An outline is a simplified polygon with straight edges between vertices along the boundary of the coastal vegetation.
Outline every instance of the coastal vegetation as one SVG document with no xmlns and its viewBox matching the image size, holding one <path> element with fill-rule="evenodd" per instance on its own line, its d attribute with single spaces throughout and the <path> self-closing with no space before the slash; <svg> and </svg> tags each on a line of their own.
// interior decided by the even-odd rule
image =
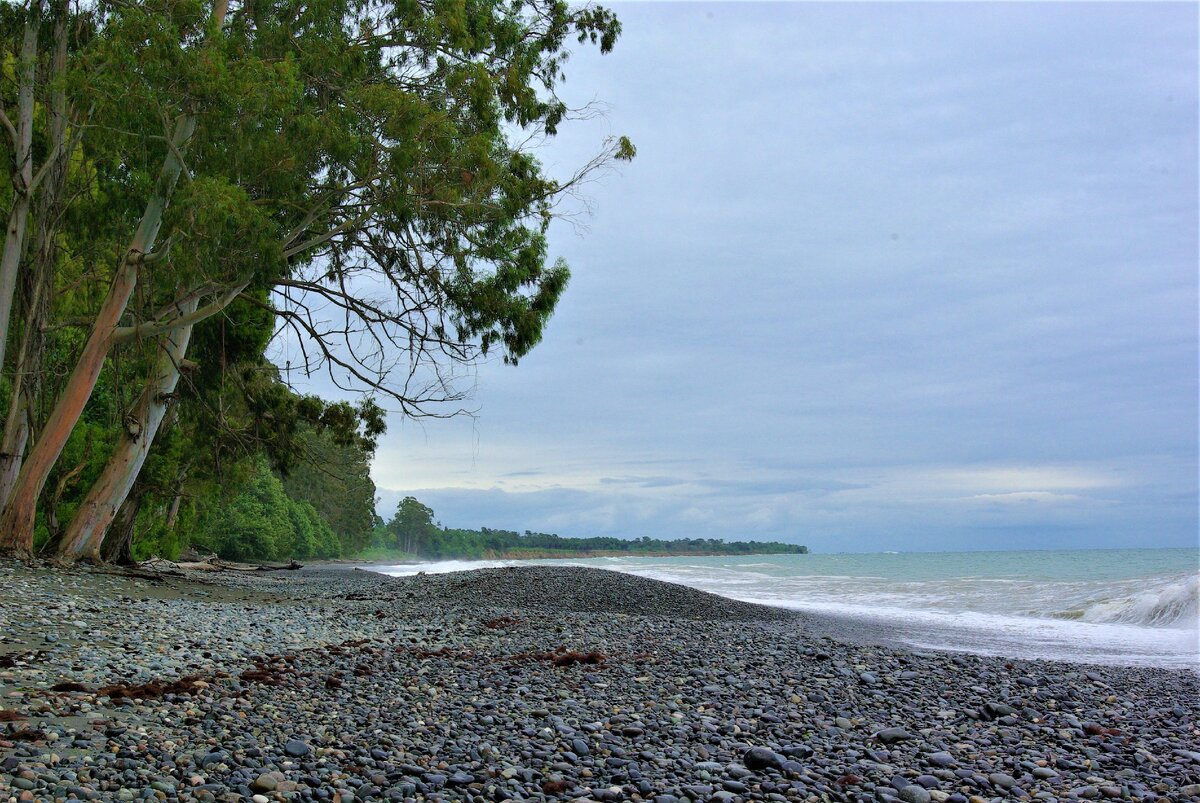
<svg viewBox="0 0 1200 803">
<path fill-rule="evenodd" d="M 387 416 L 448 416 L 463 411 L 465 370 L 490 355 L 514 364 L 536 344 L 568 281 L 568 267 L 549 255 L 546 229 L 583 182 L 635 153 L 625 137 L 607 139 L 573 173 L 552 176 L 536 157 L 536 146 L 593 109 L 572 109 L 557 95 L 573 46 L 612 50 L 621 26 L 610 10 L 549 0 L 423 2 L 162 0 L 135 3 L 29 0 L 0 6 L 0 211 L 7 217 L 0 263 L 0 397 L 6 401 L 0 454 L 0 553 L 49 555 L 62 562 L 124 560 L 194 544 L 234 557 L 331 556 L 370 547 L 374 523 L 374 488 L 366 471 Z M 292 383 L 317 376 L 339 391 L 339 401 L 301 394 Z"/>
<path fill-rule="evenodd" d="M 478 530 L 442 527 L 435 523 L 433 510 L 412 497 L 407 497 L 398 504 L 396 513 L 387 524 L 376 529 L 373 543 L 377 549 L 397 551 L 406 556 L 429 558 L 542 558 L 626 555 L 665 556 L 700 555 L 807 554 L 806 546 L 774 542 L 735 541 L 731 542 L 709 538 L 663 540 L 646 537 L 627 539 L 612 537 L 573 538 L 527 530 L 523 533 L 482 527 Z M 375 557 L 384 557 L 388 552 L 376 552 Z"/>
</svg>

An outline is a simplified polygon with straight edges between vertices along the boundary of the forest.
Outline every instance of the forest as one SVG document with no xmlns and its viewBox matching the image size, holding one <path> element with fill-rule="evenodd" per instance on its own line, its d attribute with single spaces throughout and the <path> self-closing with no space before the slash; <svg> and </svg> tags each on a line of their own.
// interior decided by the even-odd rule
<svg viewBox="0 0 1200 803">
<path fill-rule="evenodd" d="M 632 143 L 618 136 L 596 143 L 592 157 L 566 175 L 550 175 L 536 156 L 539 145 L 594 109 L 570 107 L 558 94 L 572 48 L 612 50 L 621 26 L 610 10 L 549 0 L 237 0 L 31 1 L 0 4 L 0 212 L 6 221 L 0 263 L 0 554 L 75 562 L 128 561 L 194 546 L 237 559 L 347 555 L 370 546 L 376 526 L 369 462 L 390 418 L 462 414 L 472 365 L 489 358 L 514 365 L 536 345 L 568 282 L 569 268 L 549 253 L 547 229 L 583 183 L 635 155 Z M 319 382 L 331 399 L 304 391 Z"/>
<path fill-rule="evenodd" d="M 708 538 L 661 540 L 644 536 L 636 539 L 609 537 L 573 538 L 527 530 L 523 533 L 483 527 L 478 530 L 442 527 L 435 523 L 433 510 L 413 497 L 406 497 L 399 503 L 395 514 L 386 524 L 378 526 L 373 537 L 373 546 L 399 552 L 407 556 L 425 558 L 528 558 L 600 555 L 734 555 L 757 554 L 808 554 L 807 546 L 774 542 L 732 541 Z"/>
</svg>

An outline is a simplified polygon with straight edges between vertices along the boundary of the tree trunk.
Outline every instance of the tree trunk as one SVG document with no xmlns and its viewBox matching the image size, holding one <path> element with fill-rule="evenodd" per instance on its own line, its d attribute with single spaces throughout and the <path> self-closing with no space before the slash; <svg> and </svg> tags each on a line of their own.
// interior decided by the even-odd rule
<svg viewBox="0 0 1200 803">
<path fill-rule="evenodd" d="M 31 554 L 37 500 L 51 471 L 93 391 L 113 339 L 115 329 L 128 304 L 136 285 L 142 256 L 152 249 L 161 226 L 163 213 L 182 169 L 178 156 L 185 150 L 195 127 L 194 117 L 186 116 L 179 120 L 153 196 L 149 200 L 127 254 L 123 257 L 82 353 L 47 423 L 21 469 L 16 486 L 0 520 L 0 553 L 9 552 L 20 555 Z"/>
<path fill-rule="evenodd" d="M 42 8 L 41 0 L 32 0 L 26 18 L 20 61 L 20 75 L 18 93 L 17 116 L 13 156 L 13 198 L 6 229 L 3 248 L 0 252 L 0 369 L 3 368 L 18 270 L 23 253 L 33 186 L 32 143 L 38 35 Z"/>
<path fill-rule="evenodd" d="M 131 296 L 136 283 L 137 265 L 125 258 L 120 266 L 79 360 L 34 447 L 24 462 L 14 489 L 0 521 L 0 550 L 28 556 L 32 551 L 32 540 L 37 501 L 48 477 L 95 386 L 110 346 L 113 331 Z"/>
<path fill-rule="evenodd" d="M 15 486 L 25 448 L 28 442 L 30 427 L 29 420 L 30 412 L 26 395 L 18 381 L 14 388 L 13 401 L 8 414 L 2 441 L 0 441 L 0 502 L 6 500 Z"/>
<path fill-rule="evenodd" d="M 144 497 L 144 489 L 139 483 L 130 493 L 118 510 L 102 546 L 102 561 L 128 566 L 136 563 L 132 555 L 132 544 L 134 539 L 136 518 Z"/>
<path fill-rule="evenodd" d="M 165 524 L 165 528 L 168 533 L 173 532 L 178 518 L 183 499 L 183 489 L 187 474 L 187 470 L 185 468 L 176 479 L 175 487 L 177 491 L 169 507 Z"/>
<path fill-rule="evenodd" d="M 36 229 L 32 269 L 26 271 L 22 291 L 24 319 L 18 356 L 14 369 L 12 395 L 0 448 L 0 512 L 4 509 L 18 477 L 31 432 L 36 431 L 37 412 L 43 388 L 42 365 L 45 348 L 45 327 L 50 317 L 53 281 L 58 255 L 57 239 L 71 151 L 67 141 L 67 103 L 65 93 L 55 80 L 65 72 L 67 52 L 67 14 L 64 2 L 51 4 L 54 15 L 53 48 L 50 74 L 46 77 L 51 86 L 48 108 L 50 116 L 50 159 L 36 199 L 35 221 Z"/>
<path fill-rule="evenodd" d="M 153 374 L 133 410 L 134 423 L 123 432 L 109 461 L 81 504 L 58 547 L 57 558 L 67 562 L 81 560 L 100 561 L 100 550 L 109 526 L 132 489 L 169 406 L 180 376 L 180 369 L 192 331 L 192 325 L 186 325 L 162 335 L 159 345 L 160 352 Z M 195 313 L 198 303 L 194 297 L 181 306 L 181 314 Z"/>
<path fill-rule="evenodd" d="M 0 518 L 0 554 L 31 555 L 37 501 L 51 471 L 94 389 L 108 352 L 113 343 L 115 329 L 134 291 L 142 258 L 153 250 L 162 224 L 163 215 L 183 168 L 181 160 L 195 131 L 196 121 L 194 115 L 184 114 L 178 118 L 160 173 L 128 250 L 121 260 L 108 294 L 101 307 L 82 353 L 47 423 L 25 461 L 17 480 L 17 484 Z M 210 24 L 210 37 L 221 30 L 228 8 L 228 0 L 216 0 Z"/>
</svg>

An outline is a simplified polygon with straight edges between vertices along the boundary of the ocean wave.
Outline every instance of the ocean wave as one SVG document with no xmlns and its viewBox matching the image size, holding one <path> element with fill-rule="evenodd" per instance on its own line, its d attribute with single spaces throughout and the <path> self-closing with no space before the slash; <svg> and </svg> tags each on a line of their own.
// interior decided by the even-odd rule
<svg viewBox="0 0 1200 803">
<path fill-rule="evenodd" d="M 1090 623 L 972 611 L 940 611 L 840 602 L 737 597 L 742 600 L 886 625 L 893 638 L 914 648 L 1090 663 L 1170 667 L 1196 669 L 1200 664 L 1200 646 L 1195 631 L 1183 628 L 1151 627 L 1128 623 Z"/>
<path fill-rule="evenodd" d="M 1195 627 L 1200 616 L 1200 573 L 1173 582 L 1148 588 L 1134 593 L 1093 601 L 1084 606 L 1056 613 L 1056 618 L 1072 619 L 1095 623 L 1110 623 L 1133 624 L 1151 627 Z"/>
<path fill-rule="evenodd" d="M 383 565 L 369 567 L 369 570 L 396 577 L 404 577 L 419 574 L 436 574 L 467 571 L 486 568 L 495 568 L 513 565 L 517 561 L 507 560 L 444 560 L 405 564 Z"/>
</svg>

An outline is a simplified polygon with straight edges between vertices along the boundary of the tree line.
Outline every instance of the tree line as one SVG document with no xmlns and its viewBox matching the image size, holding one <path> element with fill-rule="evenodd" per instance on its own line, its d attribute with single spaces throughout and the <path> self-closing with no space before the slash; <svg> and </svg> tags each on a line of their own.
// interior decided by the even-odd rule
<svg viewBox="0 0 1200 803">
<path fill-rule="evenodd" d="M 538 342 L 570 275 L 565 264 L 550 258 L 546 234 L 563 201 L 590 177 L 635 153 L 628 139 L 612 138 L 572 175 L 550 176 L 533 149 L 589 109 L 571 109 L 558 95 L 572 47 L 612 48 L 621 26 L 608 9 L 549 0 L 144 0 L 29 0 L 0 4 L 0 213 L 6 222 L 0 260 L 0 396 L 5 402 L 0 450 L 0 554 L 47 554 L 62 562 L 124 560 L 193 543 L 239 557 L 336 554 L 363 548 L 372 538 L 374 491 L 366 469 L 390 412 L 407 416 L 447 416 L 462 410 L 462 375 L 491 354 L 514 364 Z M 353 401 L 331 401 L 298 392 L 292 384 L 319 375 Z"/>
<path fill-rule="evenodd" d="M 780 554 L 808 554 L 807 546 L 776 542 L 734 541 L 701 538 L 664 540 L 646 537 L 627 539 L 612 537 L 575 538 L 529 531 L 523 533 L 483 527 L 478 530 L 442 527 L 435 523 L 433 510 L 413 497 L 406 497 L 399 504 L 393 517 L 374 531 L 373 545 L 427 558 L 486 558 L 600 554 L 709 555 Z"/>
</svg>

